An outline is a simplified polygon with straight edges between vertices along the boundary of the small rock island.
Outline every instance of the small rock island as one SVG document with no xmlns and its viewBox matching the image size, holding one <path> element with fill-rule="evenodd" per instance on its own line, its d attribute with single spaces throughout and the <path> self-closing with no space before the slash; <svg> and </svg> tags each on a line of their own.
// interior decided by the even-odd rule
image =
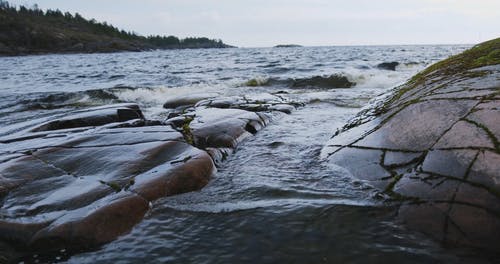
<svg viewBox="0 0 500 264">
<path fill-rule="evenodd" d="M 303 47 L 303 46 L 296 44 L 280 44 L 273 47 L 278 48 L 292 48 Z"/>
</svg>

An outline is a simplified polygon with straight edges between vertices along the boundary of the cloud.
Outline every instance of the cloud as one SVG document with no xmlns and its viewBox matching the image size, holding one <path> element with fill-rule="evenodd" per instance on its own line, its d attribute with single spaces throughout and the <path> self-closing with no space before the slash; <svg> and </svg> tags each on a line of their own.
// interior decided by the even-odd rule
<svg viewBox="0 0 500 264">
<path fill-rule="evenodd" d="M 432 8 L 443 13 L 454 13 L 481 18 L 484 18 L 485 16 L 497 18 L 500 18 L 500 1 L 496 0 L 482 0 L 478 1 L 470 0 L 422 0 L 427 5 L 431 5 Z"/>
</svg>

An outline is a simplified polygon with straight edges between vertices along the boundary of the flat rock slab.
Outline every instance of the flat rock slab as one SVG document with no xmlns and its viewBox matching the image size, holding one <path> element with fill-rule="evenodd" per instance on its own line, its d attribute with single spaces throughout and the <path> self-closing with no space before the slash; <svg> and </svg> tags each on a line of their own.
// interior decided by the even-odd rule
<svg viewBox="0 0 500 264">
<path fill-rule="evenodd" d="M 72 115 L 64 118 L 59 118 L 55 120 L 49 121 L 30 130 L 33 132 L 45 131 L 92 126 L 98 126 L 115 122 L 122 122 L 134 119 L 140 119 L 144 118 L 137 104 L 117 104 L 119 105 L 102 106 L 73 113 Z"/>
<path fill-rule="evenodd" d="M 476 103 L 474 100 L 461 101 L 443 100 L 441 101 L 431 101 L 417 102 L 401 109 L 399 112 L 387 119 L 381 127 L 368 135 L 360 141 L 354 144 L 355 146 L 366 147 L 374 147 L 386 149 L 417 151 L 422 151 L 431 148 L 448 128 L 449 128 L 468 113 Z"/>
<path fill-rule="evenodd" d="M 451 75 L 439 75 L 432 73 L 433 77 L 425 79 L 419 84 L 409 83 L 395 90 L 392 95 L 375 105 L 372 109 L 364 110 L 339 132 L 334 135 L 323 149 L 322 156 L 329 162 L 344 168 L 357 178 L 365 181 L 400 204 L 398 218 L 409 226 L 417 229 L 449 245 L 462 245 L 483 248 L 498 252 L 500 245 L 497 240 L 500 236 L 500 107 L 500 65 L 492 65 L 487 68 L 461 72 Z"/>
<path fill-rule="evenodd" d="M 150 207 L 150 202 L 159 198 L 200 189 L 204 186 L 215 171 L 214 163 L 208 153 L 185 142 L 182 134 L 169 126 L 134 118 L 143 117 L 139 109 L 121 106 L 87 110 L 48 123 L 26 132 L 0 139 L 3 143 L 0 166 L 0 239 L 32 249 L 53 250 L 60 248 L 87 248 L 106 243 L 127 232 L 142 219 Z M 67 129 L 67 126 L 57 127 L 52 124 L 61 124 L 69 120 L 75 125 L 74 119 L 86 127 L 81 129 Z M 121 119 L 119 109 L 131 109 L 133 114 Z"/>
</svg>

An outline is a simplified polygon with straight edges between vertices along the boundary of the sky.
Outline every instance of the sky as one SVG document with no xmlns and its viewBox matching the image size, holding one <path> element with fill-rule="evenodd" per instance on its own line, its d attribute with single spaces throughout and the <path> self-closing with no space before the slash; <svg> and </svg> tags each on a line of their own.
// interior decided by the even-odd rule
<svg viewBox="0 0 500 264">
<path fill-rule="evenodd" d="M 79 13 L 85 17 L 108 22 L 119 28 L 145 35 L 174 35 L 182 38 L 192 36 L 222 39 L 225 43 L 241 47 L 263 47 L 281 44 L 298 44 L 306 46 L 349 45 L 434 44 L 474 44 L 490 39 L 500 37 L 500 0 L 244 0 L 83 0 L 79 1 L 57 0 L 10 0 L 10 4 L 30 6 L 36 3 L 43 9 L 59 9 L 64 12 Z"/>
</svg>

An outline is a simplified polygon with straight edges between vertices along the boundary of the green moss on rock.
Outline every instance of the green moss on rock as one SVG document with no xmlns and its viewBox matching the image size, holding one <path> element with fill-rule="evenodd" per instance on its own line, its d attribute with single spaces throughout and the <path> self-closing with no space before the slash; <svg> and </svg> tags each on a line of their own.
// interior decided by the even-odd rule
<svg viewBox="0 0 500 264">
<path fill-rule="evenodd" d="M 477 45 L 459 54 L 434 64 L 415 76 L 412 80 L 416 81 L 422 78 L 439 73 L 440 74 L 450 75 L 459 73 L 476 68 L 491 65 L 500 64 L 500 37 Z"/>
<path fill-rule="evenodd" d="M 191 131 L 191 129 L 189 125 L 193 120 L 193 118 L 188 116 L 186 116 L 184 122 L 184 123 L 182 126 L 182 133 L 187 143 L 191 145 L 194 145 L 194 137 Z"/>
<path fill-rule="evenodd" d="M 484 65 L 492 65 L 499 64 L 500 62 L 500 49 L 498 48 L 496 48 L 486 55 L 485 55 L 474 60 L 473 65 L 479 65 L 476 67 L 480 67 Z"/>
<path fill-rule="evenodd" d="M 434 77 L 438 77 L 440 79 L 459 74 L 465 74 L 470 70 L 486 66 L 500 64 L 500 37 L 486 42 L 481 43 L 463 52 L 436 63 L 430 66 L 413 77 L 405 84 L 397 88 L 393 95 L 386 101 L 380 112 L 385 112 L 388 106 L 397 101 L 405 94 L 418 86 L 424 84 L 425 80 L 430 80 Z M 481 76 L 481 71 L 477 75 Z"/>
</svg>

